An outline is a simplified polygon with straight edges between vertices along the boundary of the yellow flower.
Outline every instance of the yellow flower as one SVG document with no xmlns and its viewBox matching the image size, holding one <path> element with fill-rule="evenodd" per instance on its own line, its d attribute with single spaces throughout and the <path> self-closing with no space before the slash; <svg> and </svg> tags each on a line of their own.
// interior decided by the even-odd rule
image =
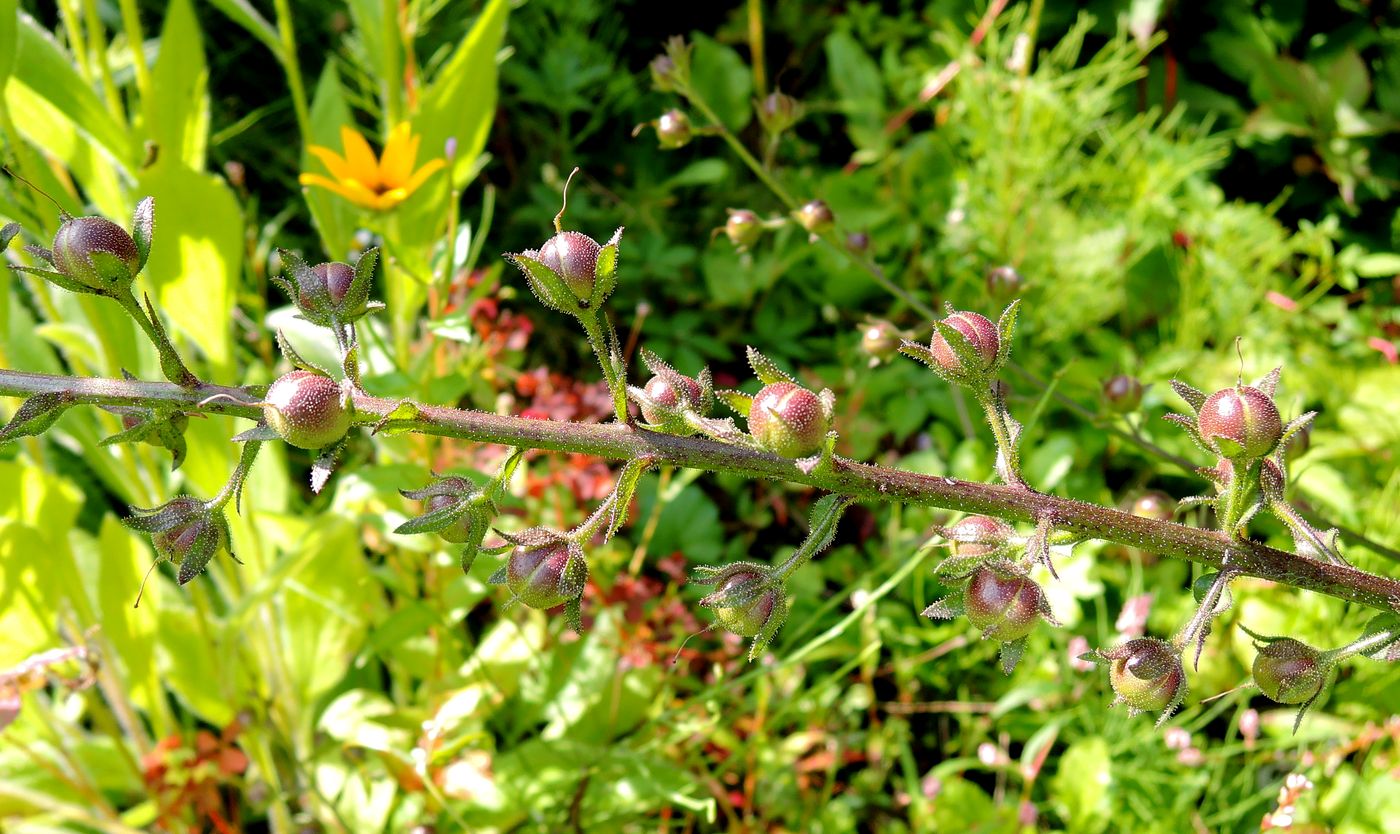
<svg viewBox="0 0 1400 834">
<path fill-rule="evenodd" d="M 319 186 L 340 195 L 360 206 L 375 210 L 390 210 L 405 200 L 431 176 L 446 164 L 443 159 L 433 159 L 414 172 L 421 136 L 412 135 L 408 123 L 400 123 L 391 130 L 382 155 L 378 160 L 364 137 L 348 126 L 340 127 L 344 157 L 325 147 L 310 145 L 307 150 L 325 165 L 332 177 L 308 173 L 301 174 L 299 180 L 302 185 Z"/>
</svg>

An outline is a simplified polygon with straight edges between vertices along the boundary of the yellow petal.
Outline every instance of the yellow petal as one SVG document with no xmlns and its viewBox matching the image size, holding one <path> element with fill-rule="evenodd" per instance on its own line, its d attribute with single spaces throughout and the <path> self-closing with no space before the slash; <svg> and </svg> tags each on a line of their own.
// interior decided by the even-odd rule
<svg viewBox="0 0 1400 834">
<path fill-rule="evenodd" d="M 415 160 L 420 137 L 410 135 L 408 123 L 402 123 L 391 131 L 389 140 L 386 144 L 380 164 L 381 182 L 387 186 L 400 186 L 410 177 Z"/>
<path fill-rule="evenodd" d="M 380 210 L 387 210 L 395 207 L 402 202 L 409 196 L 407 191 L 402 188 L 395 188 L 378 195 L 376 195 L 376 203 L 374 207 Z"/>
<path fill-rule="evenodd" d="M 405 192 L 410 194 L 418 189 L 432 174 L 445 167 L 447 163 L 442 159 L 432 159 L 416 172 L 402 188 Z"/>
<path fill-rule="evenodd" d="M 347 161 L 341 156 L 328 148 L 313 145 L 306 148 L 309 153 L 319 159 L 334 178 L 339 179 L 351 178 L 353 174 Z"/>
<path fill-rule="evenodd" d="M 341 126 L 341 137 L 350 171 L 350 176 L 372 188 L 379 184 L 378 163 L 370 146 L 360 134 L 348 126 Z"/>
<path fill-rule="evenodd" d="M 346 199 L 355 204 L 368 208 L 374 208 L 375 195 L 353 180 L 346 181 L 347 184 L 316 174 L 303 174 L 298 178 L 301 185 L 322 187 Z"/>
</svg>

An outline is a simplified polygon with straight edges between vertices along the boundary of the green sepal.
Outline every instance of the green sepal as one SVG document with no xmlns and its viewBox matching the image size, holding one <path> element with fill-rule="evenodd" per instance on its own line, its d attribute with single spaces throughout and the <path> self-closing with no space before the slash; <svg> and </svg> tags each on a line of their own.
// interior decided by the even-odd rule
<svg viewBox="0 0 1400 834">
<path fill-rule="evenodd" d="M 133 213 L 131 233 L 137 249 L 139 258 L 136 272 L 139 273 L 146 265 L 153 242 L 154 224 L 154 198 L 148 195 L 138 203 Z"/>
<path fill-rule="evenodd" d="M 752 408 L 753 397 L 740 391 L 727 389 L 714 392 L 716 398 L 733 410 L 746 417 Z"/>
<path fill-rule="evenodd" d="M 1206 399 L 1206 395 L 1201 391 L 1186 383 L 1173 379 L 1169 384 L 1175 393 L 1187 402 L 1193 414 L 1198 413 Z"/>
<path fill-rule="evenodd" d="M 995 370 L 999 370 L 1006 365 L 1010 357 L 1016 323 L 1019 311 L 1020 299 L 1014 299 L 1003 311 L 997 323 L 999 339 L 998 353 L 993 368 Z"/>
<path fill-rule="evenodd" d="M 238 434 L 231 438 L 232 442 L 260 442 L 281 440 L 280 435 L 264 422 L 259 422 L 256 426 Z"/>
<path fill-rule="evenodd" d="M 504 257 L 516 265 L 525 275 L 529 287 L 538 300 L 547 307 L 562 312 L 577 316 L 582 315 L 582 309 L 576 296 L 561 276 L 553 270 L 531 255 L 506 253 Z"/>
<path fill-rule="evenodd" d="M 137 277 L 130 270 L 125 261 L 107 252 L 99 251 L 89 252 L 89 260 L 102 287 L 107 290 L 114 290 L 128 285 Z"/>
<path fill-rule="evenodd" d="M 176 583 L 183 586 L 198 576 L 217 553 L 221 541 L 229 541 L 227 523 L 220 512 L 213 522 L 201 529 L 191 550 L 180 562 Z"/>
<path fill-rule="evenodd" d="M 1023 654 L 1026 647 L 1027 637 L 1022 637 L 1016 640 L 1001 643 L 1000 650 L 1000 665 L 1005 675 L 1011 675 Z"/>
<path fill-rule="evenodd" d="M 329 376 L 326 370 L 303 358 L 290 342 L 282 329 L 278 329 L 274 335 L 275 342 L 279 350 L 287 361 L 292 365 L 294 369 L 308 371 L 322 375 Z"/>
<path fill-rule="evenodd" d="M 984 370 L 985 359 L 967 336 L 957 329 L 942 320 L 935 320 L 932 327 L 942 336 L 961 366 L 958 371 L 946 371 L 950 379 L 960 384 L 969 385 L 978 380 L 985 379 L 993 370 Z"/>
<path fill-rule="evenodd" d="M 922 611 L 920 615 L 933 619 L 946 619 L 951 620 L 964 615 L 966 611 L 962 593 L 952 594 L 934 602 Z"/>
<path fill-rule="evenodd" d="M 156 312 L 148 294 L 143 294 L 146 310 L 151 324 L 156 336 L 154 340 L 158 353 L 162 371 L 168 380 L 184 387 L 192 387 L 199 384 L 199 380 L 189 371 L 173 348 L 163 324 Z"/>
<path fill-rule="evenodd" d="M 60 288 L 73 293 L 84 294 L 105 295 L 104 292 L 77 281 L 61 273 L 54 271 L 18 265 L 10 265 L 10 269 L 19 272 L 36 275 L 54 284 Z"/>
<path fill-rule="evenodd" d="M 36 436 L 46 431 L 53 425 L 63 412 L 77 401 L 76 396 L 69 392 L 46 392 L 34 395 L 25 400 L 16 411 L 9 422 L 0 431 L 0 444 L 26 436 Z"/>
<path fill-rule="evenodd" d="M 16 222 L 10 222 L 0 228 L 0 253 L 6 252 L 12 240 L 18 235 L 21 230 L 20 224 Z"/>
<path fill-rule="evenodd" d="M 616 287 L 618 262 L 620 253 L 619 247 L 624 228 L 619 227 L 607 243 L 600 249 L 595 265 L 595 278 L 593 291 L 589 300 L 590 306 L 596 308 L 605 302 Z"/>
<path fill-rule="evenodd" d="M 393 532 L 397 534 L 405 535 L 440 532 L 450 526 L 472 509 L 471 500 L 464 499 L 459 502 L 442 507 L 409 519 L 397 527 Z"/>
<path fill-rule="evenodd" d="M 341 307 L 351 319 L 358 318 L 360 314 L 369 312 L 368 297 L 373 281 L 373 276 L 379 257 L 378 247 L 371 247 L 363 252 L 354 265 L 354 277 L 341 303 Z"/>
<path fill-rule="evenodd" d="M 796 383 L 796 379 L 783 371 L 774 363 L 760 352 L 751 346 L 747 346 L 746 351 L 747 360 L 755 375 L 764 386 L 781 382 Z"/>
<path fill-rule="evenodd" d="M 1253 387 L 1257 388 L 1271 398 L 1275 395 L 1276 389 L 1282 373 L 1282 366 L 1278 366 L 1273 369 L 1267 374 L 1255 382 Z"/>
</svg>

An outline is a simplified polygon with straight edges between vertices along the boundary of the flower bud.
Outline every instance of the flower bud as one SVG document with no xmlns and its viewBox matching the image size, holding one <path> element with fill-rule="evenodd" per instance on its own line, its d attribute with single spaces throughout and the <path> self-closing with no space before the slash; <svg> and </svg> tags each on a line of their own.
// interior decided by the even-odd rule
<svg viewBox="0 0 1400 834">
<path fill-rule="evenodd" d="M 795 98 L 780 91 L 774 91 L 764 98 L 761 102 L 758 109 L 759 118 L 766 131 L 774 134 L 781 133 L 792 127 L 800 116 L 801 106 Z"/>
<path fill-rule="evenodd" d="M 580 548 L 572 543 L 562 539 L 536 546 L 518 545 L 513 549 L 506 565 L 505 584 L 522 603 L 535 609 L 548 609 L 564 604 L 581 596 L 588 574 L 587 564 Z"/>
<path fill-rule="evenodd" d="M 579 300 L 591 299 L 596 279 L 597 262 L 601 251 L 600 245 L 591 237 L 576 231 L 566 231 L 558 233 L 547 241 L 538 252 L 538 260 L 559 275 Z"/>
<path fill-rule="evenodd" d="M 897 355 L 901 342 L 901 337 L 897 329 L 890 322 L 882 320 L 871 320 L 862 328 L 861 347 L 864 352 L 870 356 L 872 366 L 889 360 Z"/>
<path fill-rule="evenodd" d="M 1259 485 L 1261 495 L 1267 503 L 1283 501 L 1287 478 L 1284 469 L 1274 459 L 1266 458 L 1260 463 L 1259 478 Z"/>
<path fill-rule="evenodd" d="M 660 376 L 654 376 L 645 384 L 644 393 L 659 405 L 673 409 L 680 406 L 682 393 L 693 408 L 700 409 L 703 398 L 703 393 L 699 382 L 689 377 L 680 377 L 684 391 L 679 391 L 666 379 Z M 667 415 L 660 413 L 650 405 L 642 404 L 641 409 L 644 418 L 653 425 L 661 425 L 667 421 Z"/>
<path fill-rule="evenodd" d="M 52 263 L 60 273 L 88 287 L 104 290 L 119 284 L 131 284 L 142 265 L 140 253 L 132 236 L 116 223 L 101 217 L 90 216 L 68 219 L 60 227 L 53 242 Z M 101 264 L 93 262 L 93 255 L 114 259 L 128 272 L 125 276 L 113 276 L 104 274 Z"/>
<path fill-rule="evenodd" d="M 1247 386 L 1238 386 L 1217 391 L 1205 400 L 1198 413 L 1198 429 L 1203 440 L 1225 458 L 1251 460 L 1261 458 L 1272 452 L 1281 437 L 1283 426 L 1279 411 L 1270 397 L 1258 388 Z"/>
<path fill-rule="evenodd" d="M 834 215 L 825 201 L 817 199 L 805 203 L 795 214 L 798 223 L 815 238 L 829 230 L 834 225 Z"/>
<path fill-rule="evenodd" d="M 1110 378 L 1103 384 L 1102 395 L 1110 410 L 1119 414 L 1126 414 L 1136 411 L 1140 405 L 1143 397 L 1144 388 L 1141 382 L 1133 376 L 1120 374 Z"/>
<path fill-rule="evenodd" d="M 350 265 L 339 262 L 328 262 L 311 267 L 311 272 L 324 289 L 333 307 L 340 307 L 355 277 L 355 271 Z M 299 287 L 298 306 L 305 309 L 313 309 L 315 305 L 314 289 L 310 287 Z"/>
<path fill-rule="evenodd" d="M 681 148 L 690 142 L 693 136 L 693 130 L 689 117 L 683 112 L 677 109 L 672 109 L 663 113 L 655 122 L 655 129 L 660 147 L 665 150 L 671 150 Z"/>
<path fill-rule="evenodd" d="M 264 401 L 264 420 L 288 444 L 305 449 L 319 449 L 339 441 L 348 431 L 352 421 L 352 408 L 338 383 L 328 377 L 302 370 L 295 370 L 281 377 L 270 386 Z"/>
<path fill-rule="evenodd" d="M 1131 640 L 1110 650 L 1101 652 L 1101 656 L 1110 662 L 1110 684 L 1120 700 L 1128 704 L 1132 712 L 1145 711 L 1169 711 L 1179 702 L 1185 691 L 1185 673 L 1179 655 L 1170 643 L 1156 638 L 1144 637 Z"/>
<path fill-rule="evenodd" d="M 1176 503 L 1171 497 L 1160 491 L 1149 491 L 1137 497 L 1134 501 L 1130 510 L 1131 514 L 1139 517 L 1164 521 L 1171 521 L 1175 515 Z"/>
<path fill-rule="evenodd" d="M 464 513 L 445 528 L 438 531 L 438 535 L 445 541 L 450 543 L 459 544 L 467 542 L 471 535 L 470 530 L 472 519 L 468 514 Z M 463 499 L 451 495 L 441 494 L 430 496 L 426 501 L 424 507 L 425 511 L 432 512 L 459 504 Z M 465 482 L 465 479 L 456 478 L 452 480 Z"/>
<path fill-rule="evenodd" d="M 669 92 L 675 90 L 675 78 L 676 66 L 672 59 L 668 55 L 662 54 L 656 56 L 648 65 L 654 88 L 662 92 Z"/>
<path fill-rule="evenodd" d="M 229 548 L 226 531 L 209 513 L 204 502 L 189 496 L 179 496 L 164 505 L 164 512 L 184 518 L 167 529 L 152 534 L 152 544 L 160 557 L 178 565 L 191 553 L 202 535 L 213 535 L 216 540 L 215 552 Z"/>
<path fill-rule="evenodd" d="M 796 458 L 809 456 L 819 451 L 830 427 L 830 416 L 817 394 L 790 382 L 777 382 L 766 386 L 753 398 L 748 417 L 748 430 L 762 447 L 783 457 Z"/>
<path fill-rule="evenodd" d="M 1287 441 L 1284 447 L 1285 461 L 1291 464 L 1309 449 L 1313 424 L 1310 420 L 1304 426 L 1293 433 Z"/>
<path fill-rule="evenodd" d="M 1015 296 L 1023 290 L 1024 284 L 1024 278 L 1016 269 L 1009 265 L 1003 265 L 988 270 L 986 277 L 986 283 L 989 294 L 997 298 L 1007 298 Z"/>
<path fill-rule="evenodd" d="M 952 551 L 954 555 L 965 557 L 981 557 L 995 555 L 1004 549 L 1015 534 L 1015 529 L 1002 520 L 982 515 L 972 515 L 959 520 L 946 531 L 946 536 L 952 544 Z"/>
<path fill-rule="evenodd" d="M 732 566 L 716 579 L 716 590 L 700 600 L 700 606 L 713 608 L 716 620 L 726 630 L 745 638 L 756 638 L 775 617 L 785 617 L 787 604 L 783 589 L 758 570 L 741 564 Z"/>
<path fill-rule="evenodd" d="M 871 241 L 868 233 L 864 232 L 853 232 L 848 234 L 846 240 L 848 249 L 857 254 L 864 254 L 869 250 Z"/>
<path fill-rule="evenodd" d="M 979 371 L 988 370 L 995 364 L 1000 347 L 1000 337 L 997 326 L 984 316 L 973 312 L 958 311 L 945 318 L 943 322 L 958 331 L 975 350 L 981 363 L 980 367 L 966 370 Z M 944 370 L 955 373 L 965 370 L 961 362 L 940 331 L 935 329 L 930 344 L 930 351 L 934 359 Z"/>
<path fill-rule="evenodd" d="M 1273 701 L 1283 704 L 1299 704 L 1314 698 L 1320 691 L 1324 682 L 1326 669 L 1321 661 L 1321 652 L 1293 638 L 1280 638 L 1259 647 L 1253 663 L 1253 676 L 1261 691 Z"/>
<path fill-rule="evenodd" d="M 1015 641 L 1029 634 L 1035 627 L 1045 603 L 1043 592 L 1037 583 L 1025 576 L 1010 574 L 1004 575 L 991 568 L 978 568 L 972 575 L 964 593 L 964 602 L 969 621 L 983 632 L 984 638 L 1007 642 Z"/>
<path fill-rule="evenodd" d="M 746 251 L 758 242 L 763 232 L 762 220 L 753 212 L 746 209 L 730 209 L 724 228 L 725 234 L 734 246 L 740 251 Z"/>
</svg>

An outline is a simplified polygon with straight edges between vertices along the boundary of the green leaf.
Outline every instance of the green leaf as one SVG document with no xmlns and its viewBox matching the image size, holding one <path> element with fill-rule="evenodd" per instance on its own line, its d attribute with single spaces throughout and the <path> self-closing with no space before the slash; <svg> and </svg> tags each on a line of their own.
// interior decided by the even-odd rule
<svg viewBox="0 0 1400 834">
<path fill-rule="evenodd" d="M 241 275 L 243 250 L 242 219 L 238 203 L 225 183 L 219 178 L 194 171 L 174 159 L 165 159 L 143 171 L 137 185 L 140 192 L 151 195 L 161 207 L 160 241 L 153 247 L 145 277 L 154 286 L 162 311 L 174 325 L 201 349 L 217 375 L 233 375 L 231 327 L 235 285 Z"/>
<path fill-rule="evenodd" d="M 0 0 L 0 93 L 4 90 L 14 67 L 17 53 L 18 35 L 18 0 Z"/>
<path fill-rule="evenodd" d="M 161 160 L 168 162 L 178 160 L 193 170 L 203 170 L 209 127 L 208 71 L 203 50 L 202 34 L 190 0 L 170 0 L 161 35 L 159 56 L 152 72 L 151 87 L 143 102 L 148 138 L 156 144 Z"/>
<path fill-rule="evenodd" d="M 839 96 L 839 106 L 847 118 L 847 129 L 853 143 L 864 152 L 879 154 L 888 147 L 887 136 L 883 128 L 885 91 L 880 71 L 876 63 L 847 31 L 831 33 L 825 41 L 825 50 L 830 78 Z"/>
<path fill-rule="evenodd" d="M 31 92 L 56 109 L 80 133 L 102 147 L 118 166 L 130 170 L 135 159 L 134 147 L 128 129 L 112 117 L 96 93 L 75 69 L 71 60 L 45 29 L 26 13 L 19 14 L 18 36 L 11 80 L 15 83 L 6 87 L 7 104 L 17 88 Z"/>
<path fill-rule="evenodd" d="M 691 69 L 691 84 L 697 94 L 712 107 L 720 121 L 731 130 L 738 131 L 746 125 L 753 115 L 751 100 L 753 94 L 752 77 L 748 67 L 736 51 L 702 34 L 694 36 Z"/>
<path fill-rule="evenodd" d="M 1373 253 L 1362 256 L 1356 263 L 1354 271 L 1358 276 L 1366 278 L 1377 278 L 1392 277 L 1400 274 L 1400 254 L 1392 253 Z"/>
<path fill-rule="evenodd" d="M 0 429 L 0 444 L 28 436 L 36 436 L 49 429 L 63 412 L 74 403 L 76 397 L 66 392 L 47 392 L 31 396 L 17 409 L 8 424 Z"/>
<path fill-rule="evenodd" d="M 1064 810 L 1063 816 L 1069 832 L 1101 832 L 1107 827 L 1108 791 L 1112 781 L 1112 764 L 1108 744 L 1103 738 L 1095 736 L 1078 741 L 1069 747 L 1060 758 L 1059 766 L 1052 784 L 1053 795 Z"/>
<path fill-rule="evenodd" d="M 276 29 L 246 0 L 210 0 L 211 4 L 261 42 L 277 57 L 282 51 Z"/>
<path fill-rule="evenodd" d="M 353 119 L 334 61 L 327 61 L 317 83 L 310 107 L 310 135 L 306 139 L 307 144 L 327 147 L 343 155 L 340 126 L 353 124 Z M 344 199 L 324 189 L 305 187 L 303 194 L 326 253 L 333 259 L 341 258 L 354 247 L 353 235 L 357 210 Z M 301 171 L 306 172 L 319 172 L 323 170 L 321 163 L 303 149 L 301 159 Z"/>
</svg>

